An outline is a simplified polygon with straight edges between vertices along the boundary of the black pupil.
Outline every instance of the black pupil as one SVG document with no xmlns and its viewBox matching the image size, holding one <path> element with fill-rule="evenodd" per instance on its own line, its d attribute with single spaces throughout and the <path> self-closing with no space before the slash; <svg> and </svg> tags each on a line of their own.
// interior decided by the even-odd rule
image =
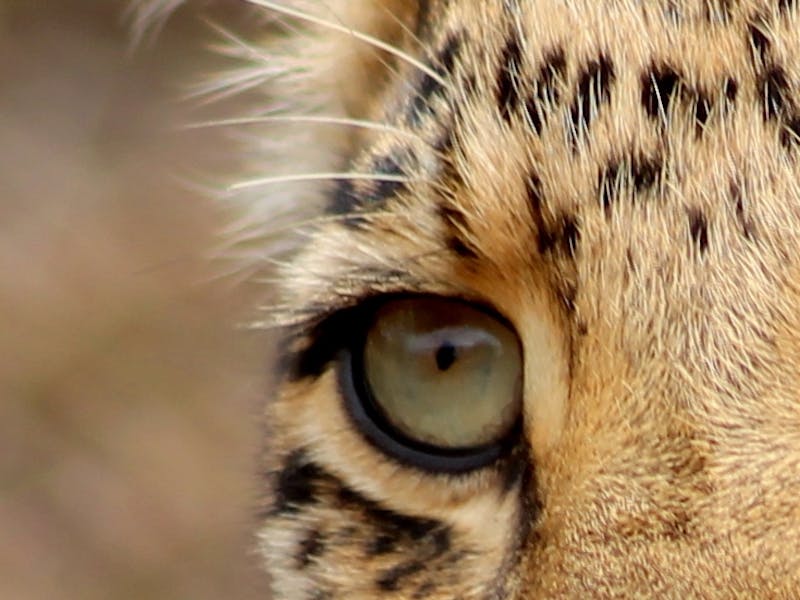
<svg viewBox="0 0 800 600">
<path fill-rule="evenodd" d="M 456 359 L 456 350 L 454 346 L 448 342 L 444 342 L 436 351 L 435 358 L 437 366 L 440 371 L 445 371 L 450 368 Z"/>
</svg>

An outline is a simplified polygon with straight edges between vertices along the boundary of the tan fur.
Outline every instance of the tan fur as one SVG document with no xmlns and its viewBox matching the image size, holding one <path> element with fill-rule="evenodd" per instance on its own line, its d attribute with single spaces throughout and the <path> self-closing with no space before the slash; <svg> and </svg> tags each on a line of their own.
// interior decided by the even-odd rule
<svg viewBox="0 0 800 600">
<path fill-rule="evenodd" d="M 464 38 L 442 93 L 427 98 L 432 110 L 412 125 L 404 116 L 423 77 L 418 68 L 340 32 L 292 20 L 304 32 L 298 45 L 312 75 L 288 91 L 299 105 L 308 106 L 304 94 L 326 92 L 321 113 L 382 121 L 403 131 L 346 135 L 311 164 L 290 136 L 278 146 L 295 172 L 316 171 L 324 163 L 345 171 L 368 172 L 374 158 L 402 149 L 416 156 L 404 170 L 412 181 L 390 199 L 356 210 L 364 222 L 355 229 L 335 214 L 309 232 L 309 241 L 283 272 L 281 322 L 295 332 L 286 354 L 304 349 L 316 322 L 371 295 L 392 292 L 431 293 L 485 302 L 510 319 L 525 350 L 525 441 L 515 455 L 527 472 L 504 492 L 502 472 L 491 467 L 465 475 L 435 475 L 395 462 L 364 441 L 343 410 L 334 360 L 318 376 L 283 382 L 268 407 L 267 500 L 260 544 L 278 598 L 293 598 L 798 597 L 800 583 L 800 144 L 794 137 L 800 130 L 800 8 L 797 3 L 760 0 L 553 0 L 429 1 L 424 23 L 418 23 L 416 2 L 346 1 L 292 4 L 337 23 L 373 33 L 429 66 L 451 33 Z M 526 98 L 536 93 L 536 75 L 554 47 L 563 51 L 564 65 L 554 84 L 559 98 L 538 103 L 546 122 L 537 133 L 518 106 L 506 120 L 498 107 L 498 78 L 511 37 L 522 47 L 512 96 Z M 654 65 L 670 66 L 683 80 L 668 106 L 661 97 L 649 115 L 642 99 Z M 580 78 L 588 63 L 602 54 L 614 65 L 608 96 L 581 98 Z M 433 529 L 416 536 L 392 530 L 392 517 L 434 519 Z M 472 254 L 453 252 L 441 207 L 461 215 L 455 231 Z M 643 183 L 634 156 L 650 158 L 659 166 L 654 181 Z M 287 484 L 306 487 L 293 504 L 279 506 Z M 377 537 L 392 534 L 395 541 L 385 553 L 368 552 Z M 533 173 L 542 205 L 533 217 L 529 190 Z M 589 110 L 590 123 L 576 127 L 571 106 Z M 450 538 L 445 552 L 434 537 L 446 527 Z M 452 146 L 434 148 L 449 130 Z M 332 187 L 314 186 L 309 194 L 331 193 Z M 776 97 L 777 68 L 786 81 Z M 570 218 L 580 234 L 567 236 Z"/>
</svg>

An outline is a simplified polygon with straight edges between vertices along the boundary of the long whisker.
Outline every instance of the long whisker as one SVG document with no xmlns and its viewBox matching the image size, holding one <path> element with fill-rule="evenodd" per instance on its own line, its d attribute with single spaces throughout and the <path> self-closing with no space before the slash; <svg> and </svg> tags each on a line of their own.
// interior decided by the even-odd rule
<svg viewBox="0 0 800 600">
<path fill-rule="evenodd" d="M 227 41 L 253 59 L 267 63 L 272 57 L 262 52 L 260 48 L 252 44 L 245 39 L 221 25 L 209 19 L 204 19 L 205 24 L 213 31 Z M 233 48 L 229 48 L 222 47 L 217 50 L 223 53 L 231 53 Z"/>
<path fill-rule="evenodd" d="M 317 173 L 293 174 L 247 180 L 231 185 L 228 189 L 233 192 L 264 186 L 275 184 L 308 181 L 341 180 L 366 180 L 407 183 L 415 180 L 404 175 L 397 175 L 374 173 L 322 172 L 324 173 Z"/>
<path fill-rule="evenodd" d="M 265 116 L 224 119 L 187 124 L 182 128 L 191 129 L 257 124 L 278 123 L 312 123 L 349 126 L 372 130 L 388 132 L 419 139 L 417 134 L 391 125 L 358 119 L 309 115 L 280 115 L 276 116 Z"/>
<path fill-rule="evenodd" d="M 433 69 L 394 46 L 362 32 L 354 30 L 343 25 L 323 19 L 307 13 L 289 8 L 267 0 L 245 0 L 252 4 L 309 22 L 336 31 L 350 35 L 374 47 L 384 51 L 402 60 L 423 72 L 443 87 L 449 89 L 450 84 Z"/>
</svg>

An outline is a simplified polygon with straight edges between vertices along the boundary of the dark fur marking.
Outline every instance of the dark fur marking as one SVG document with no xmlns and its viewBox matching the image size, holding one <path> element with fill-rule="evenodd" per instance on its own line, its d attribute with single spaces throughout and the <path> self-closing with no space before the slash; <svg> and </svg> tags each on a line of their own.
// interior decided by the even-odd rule
<svg viewBox="0 0 800 600">
<path fill-rule="evenodd" d="M 800 113 L 788 119 L 781 131 L 780 137 L 782 145 L 788 149 L 789 149 L 800 144 Z"/>
<path fill-rule="evenodd" d="M 752 20 L 748 26 L 748 35 L 753 53 L 753 59 L 757 61 L 766 62 L 771 48 L 771 41 L 766 32 L 766 18 L 762 15 L 756 15 Z"/>
<path fill-rule="evenodd" d="M 301 542 L 296 557 L 296 561 L 300 569 L 308 567 L 312 563 L 314 559 L 325 553 L 326 546 L 323 534 L 318 530 L 312 529 Z"/>
<path fill-rule="evenodd" d="M 707 250 L 708 242 L 708 225 L 706 217 L 700 209 L 688 209 L 687 214 L 689 221 L 690 233 L 692 240 L 702 254 Z"/>
<path fill-rule="evenodd" d="M 574 257 L 580 240 L 580 232 L 578 220 L 574 216 L 568 215 L 562 215 L 558 220 L 557 225 L 553 228 L 548 228 L 543 223 L 537 232 L 537 243 L 538 251 L 542 254 L 557 251 L 566 256 Z"/>
<path fill-rule="evenodd" d="M 433 145 L 436 152 L 439 156 L 445 157 L 450 155 L 453 149 L 454 143 L 454 133 L 452 124 L 449 124 L 440 134 L 436 139 Z"/>
<path fill-rule="evenodd" d="M 642 92 L 641 98 L 644 109 L 651 118 L 658 119 L 661 115 L 666 116 L 673 98 L 679 91 L 681 85 L 682 77 L 675 69 L 666 65 L 653 65 L 649 70 L 642 74 L 641 78 Z"/>
<path fill-rule="evenodd" d="M 758 82 L 758 86 L 761 91 L 761 96 L 764 100 L 763 114 L 765 120 L 769 120 L 774 119 L 781 115 L 785 114 L 789 107 L 789 99 L 790 87 L 785 70 L 780 66 L 772 66 L 759 75 Z"/>
<path fill-rule="evenodd" d="M 524 473 L 529 466 L 526 461 L 530 458 L 520 444 L 520 446 L 514 450 L 513 454 L 509 457 L 509 461 L 502 476 L 502 485 L 501 489 L 503 494 L 507 494 L 516 488 L 519 483 L 523 480 Z"/>
<path fill-rule="evenodd" d="M 309 343 L 307 347 L 300 351 L 286 356 L 283 362 L 285 366 L 285 376 L 288 381 L 294 382 L 309 378 L 313 379 L 320 376 L 342 347 L 342 341 L 348 339 L 348 335 L 352 332 L 353 325 L 350 311 L 345 310 L 326 317 L 314 325 L 308 333 Z"/>
<path fill-rule="evenodd" d="M 572 131 L 579 136 L 584 131 L 588 129 L 594 116 L 592 109 L 596 109 L 601 105 L 610 101 L 611 88 L 615 80 L 615 72 L 613 63 L 607 55 L 601 53 L 596 60 L 592 60 L 583 68 L 578 77 L 578 84 L 573 103 L 570 109 L 570 115 L 572 126 Z M 577 143 L 577 137 L 572 141 Z"/>
<path fill-rule="evenodd" d="M 430 103 L 433 97 L 442 95 L 446 88 L 430 74 L 424 73 L 421 77 L 409 105 L 406 117 L 409 123 L 415 126 L 419 126 L 425 116 L 431 113 Z M 434 55 L 431 66 L 435 72 L 440 78 L 445 79 L 452 75 L 457 58 L 462 46 L 463 33 L 451 33 L 446 38 L 442 46 Z"/>
<path fill-rule="evenodd" d="M 459 237 L 453 236 L 449 236 L 446 240 L 446 247 L 462 258 L 469 259 L 475 259 L 479 258 L 478 252 L 468 245 L 464 240 Z"/>
<path fill-rule="evenodd" d="M 582 337 L 588 334 L 588 324 L 585 320 L 581 319 L 576 322 L 576 331 L 578 336 Z"/>
<path fill-rule="evenodd" d="M 399 539 L 397 535 L 385 533 L 381 533 L 369 542 L 366 549 L 367 556 L 378 556 L 388 554 L 394 551 L 397 547 Z"/>
<path fill-rule="evenodd" d="M 318 482 L 329 476 L 320 467 L 308 461 L 305 451 L 301 449 L 292 452 L 285 460 L 282 468 L 277 474 L 274 491 L 275 499 L 273 514 L 279 514 L 294 513 L 302 506 L 313 504 L 317 501 Z"/>
<path fill-rule="evenodd" d="M 739 85 L 736 79 L 730 77 L 726 79 L 724 87 L 724 93 L 726 98 L 728 102 L 733 103 L 736 101 L 738 95 Z"/>
<path fill-rule="evenodd" d="M 575 301 L 577 294 L 577 285 L 574 283 L 569 283 L 565 285 L 561 296 L 564 303 L 565 307 L 569 313 L 575 313 Z"/>
<path fill-rule="evenodd" d="M 574 257 L 580 240 L 580 229 L 578 219 L 571 215 L 564 215 L 561 219 L 560 241 L 561 245 L 561 251 L 566 255 Z"/>
<path fill-rule="evenodd" d="M 377 180 L 370 183 L 369 187 L 361 197 L 361 201 L 362 205 L 378 203 L 382 202 L 395 195 L 402 190 L 406 190 L 407 186 L 405 182 L 390 180 Z M 406 172 L 399 162 L 398 157 L 392 154 L 388 154 L 383 156 L 379 156 L 373 159 L 372 165 L 370 171 L 376 175 L 405 176 Z"/>
<path fill-rule="evenodd" d="M 746 240 L 751 241 L 755 240 L 755 227 L 753 223 L 745 214 L 743 197 L 740 184 L 736 181 L 732 180 L 729 186 L 729 192 L 731 197 L 735 204 L 735 212 L 736 218 L 742 229 L 742 233 Z"/>
<path fill-rule="evenodd" d="M 502 53 L 498 70 L 496 100 L 501 115 L 508 123 L 511 118 L 511 114 L 517 110 L 520 104 L 519 89 L 519 79 L 521 75 L 522 63 L 521 48 L 518 40 L 514 35 L 510 36 Z"/>
<path fill-rule="evenodd" d="M 779 12 L 784 13 L 791 11 L 795 9 L 797 5 L 797 0 L 778 0 L 778 6 Z"/>
<path fill-rule="evenodd" d="M 346 215 L 342 223 L 352 228 L 361 228 L 365 223 L 364 219 L 352 213 L 356 210 L 360 203 L 360 200 L 353 180 L 346 179 L 337 181 L 331 196 L 327 209 L 328 214 L 342 215 Z"/>
<path fill-rule="evenodd" d="M 697 131 L 699 135 L 702 131 L 708 119 L 712 106 L 712 102 L 707 94 L 701 90 L 696 90 L 696 97 L 694 100 L 694 107 L 695 119 L 698 127 Z"/>
<path fill-rule="evenodd" d="M 598 179 L 600 204 L 609 217 L 612 206 L 616 199 L 622 183 L 622 178 L 627 174 L 635 192 L 641 193 L 655 186 L 662 177 L 664 167 L 661 157 L 657 155 L 647 156 L 640 154 L 634 154 L 622 160 L 612 160 L 600 171 Z"/>
<path fill-rule="evenodd" d="M 469 231 L 469 229 L 464 212 L 444 202 L 439 207 L 438 212 L 447 230 L 446 241 L 446 246 L 458 255 L 464 258 L 474 259 L 478 258 L 479 254 L 476 248 L 475 249 L 464 234 Z"/>
<path fill-rule="evenodd" d="M 382 572 L 376 581 L 377 586 L 382 592 L 398 591 L 401 580 L 405 578 L 413 575 L 425 569 L 425 563 L 419 560 L 411 560 L 397 565 Z"/>
<path fill-rule="evenodd" d="M 600 203 L 607 217 L 610 217 L 612 204 L 616 200 L 620 184 L 620 163 L 616 160 L 612 160 L 601 170 L 598 179 Z"/>
<path fill-rule="evenodd" d="M 540 134 L 546 122 L 548 108 L 556 104 L 560 99 L 558 85 L 566 73 L 566 61 L 563 49 L 557 48 L 545 54 L 543 63 L 534 82 L 534 93 L 530 96 L 525 105 L 525 111 L 532 128 L 536 134 Z"/>
<path fill-rule="evenodd" d="M 359 493 L 343 485 L 338 492 L 338 499 L 347 507 L 362 511 L 375 525 L 382 533 L 400 535 L 404 534 L 408 536 L 414 541 L 418 541 L 427 536 L 436 528 L 446 528 L 440 521 L 424 518 L 405 515 L 381 507 L 376 503 L 366 498 Z"/>
<path fill-rule="evenodd" d="M 428 580 L 424 582 L 418 586 L 414 593 L 412 597 L 415 600 L 420 600 L 424 599 L 429 598 L 432 593 L 436 590 L 436 582 Z"/>
<path fill-rule="evenodd" d="M 404 562 L 382 572 L 376 582 L 379 588 L 384 591 L 396 591 L 399 587 L 402 579 L 413 575 L 425 569 L 430 562 L 440 558 L 449 552 L 451 548 L 451 536 L 449 527 L 440 526 L 422 535 L 411 533 L 411 538 L 419 543 L 424 539 L 430 541 L 429 545 L 418 547 L 417 553 L 422 552 L 422 557 Z"/>
<path fill-rule="evenodd" d="M 525 445 L 520 448 L 519 458 L 521 465 L 521 472 L 519 480 L 519 487 L 520 509 L 517 514 L 518 518 L 516 527 L 512 527 L 514 537 L 513 546 L 508 551 L 509 561 L 503 567 L 504 573 L 512 573 L 516 571 L 520 561 L 525 554 L 522 550 L 536 544 L 540 536 L 535 526 L 540 516 L 542 508 L 536 477 L 535 467 L 529 446 Z M 505 598 L 507 594 L 501 594 L 496 598 Z M 502 589 L 503 581 L 497 581 Z"/>
<path fill-rule="evenodd" d="M 556 243 L 556 235 L 547 226 L 544 220 L 542 208 L 542 197 L 541 182 L 539 178 L 535 173 L 530 173 L 526 181 L 526 187 L 528 199 L 528 205 L 534 227 L 537 243 L 537 247 L 540 254 L 543 254 L 552 250 Z"/>
<path fill-rule="evenodd" d="M 544 254 L 550 252 L 555 246 L 557 242 L 557 237 L 555 233 L 545 228 L 543 228 L 538 231 L 537 240 L 537 247 L 540 254 Z"/>
</svg>

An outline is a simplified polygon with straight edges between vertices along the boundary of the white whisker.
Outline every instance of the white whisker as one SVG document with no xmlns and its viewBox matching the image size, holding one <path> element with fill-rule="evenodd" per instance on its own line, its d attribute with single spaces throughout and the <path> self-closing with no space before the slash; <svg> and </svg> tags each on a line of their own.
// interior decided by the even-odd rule
<svg viewBox="0 0 800 600">
<path fill-rule="evenodd" d="M 312 123 L 349 126 L 360 128 L 387 132 L 419 139 L 418 135 L 412 132 L 386 124 L 357 119 L 308 115 L 280 115 L 278 116 L 265 116 L 224 119 L 194 123 L 184 126 L 185 129 L 195 129 L 202 128 L 274 123 Z"/>
<path fill-rule="evenodd" d="M 423 72 L 445 88 L 450 89 L 449 83 L 444 79 L 433 69 L 394 46 L 362 32 L 354 30 L 344 25 L 332 22 L 301 11 L 295 10 L 267 0 L 245 0 L 249 3 L 309 22 L 313 23 L 326 28 L 348 34 L 374 47 L 384 51 L 402 60 Z"/>
<path fill-rule="evenodd" d="M 341 180 L 366 180 L 407 183 L 414 180 L 406 176 L 376 173 L 353 173 L 331 172 L 329 173 L 317 173 L 295 174 L 277 176 L 248 180 L 237 183 L 229 187 L 230 191 L 234 192 L 252 188 L 275 184 L 308 181 Z"/>
<path fill-rule="evenodd" d="M 259 60 L 267 63 L 272 57 L 266 54 L 259 48 L 225 27 L 209 19 L 204 19 L 205 24 L 213 31 L 231 44 L 231 46 L 226 46 L 218 47 L 217 51 L 225 55 L 236 57 L 241 57 L 240 53 L 235 51 L 236 48 L 243 51 L 248 58 Z"/>
</svg>

